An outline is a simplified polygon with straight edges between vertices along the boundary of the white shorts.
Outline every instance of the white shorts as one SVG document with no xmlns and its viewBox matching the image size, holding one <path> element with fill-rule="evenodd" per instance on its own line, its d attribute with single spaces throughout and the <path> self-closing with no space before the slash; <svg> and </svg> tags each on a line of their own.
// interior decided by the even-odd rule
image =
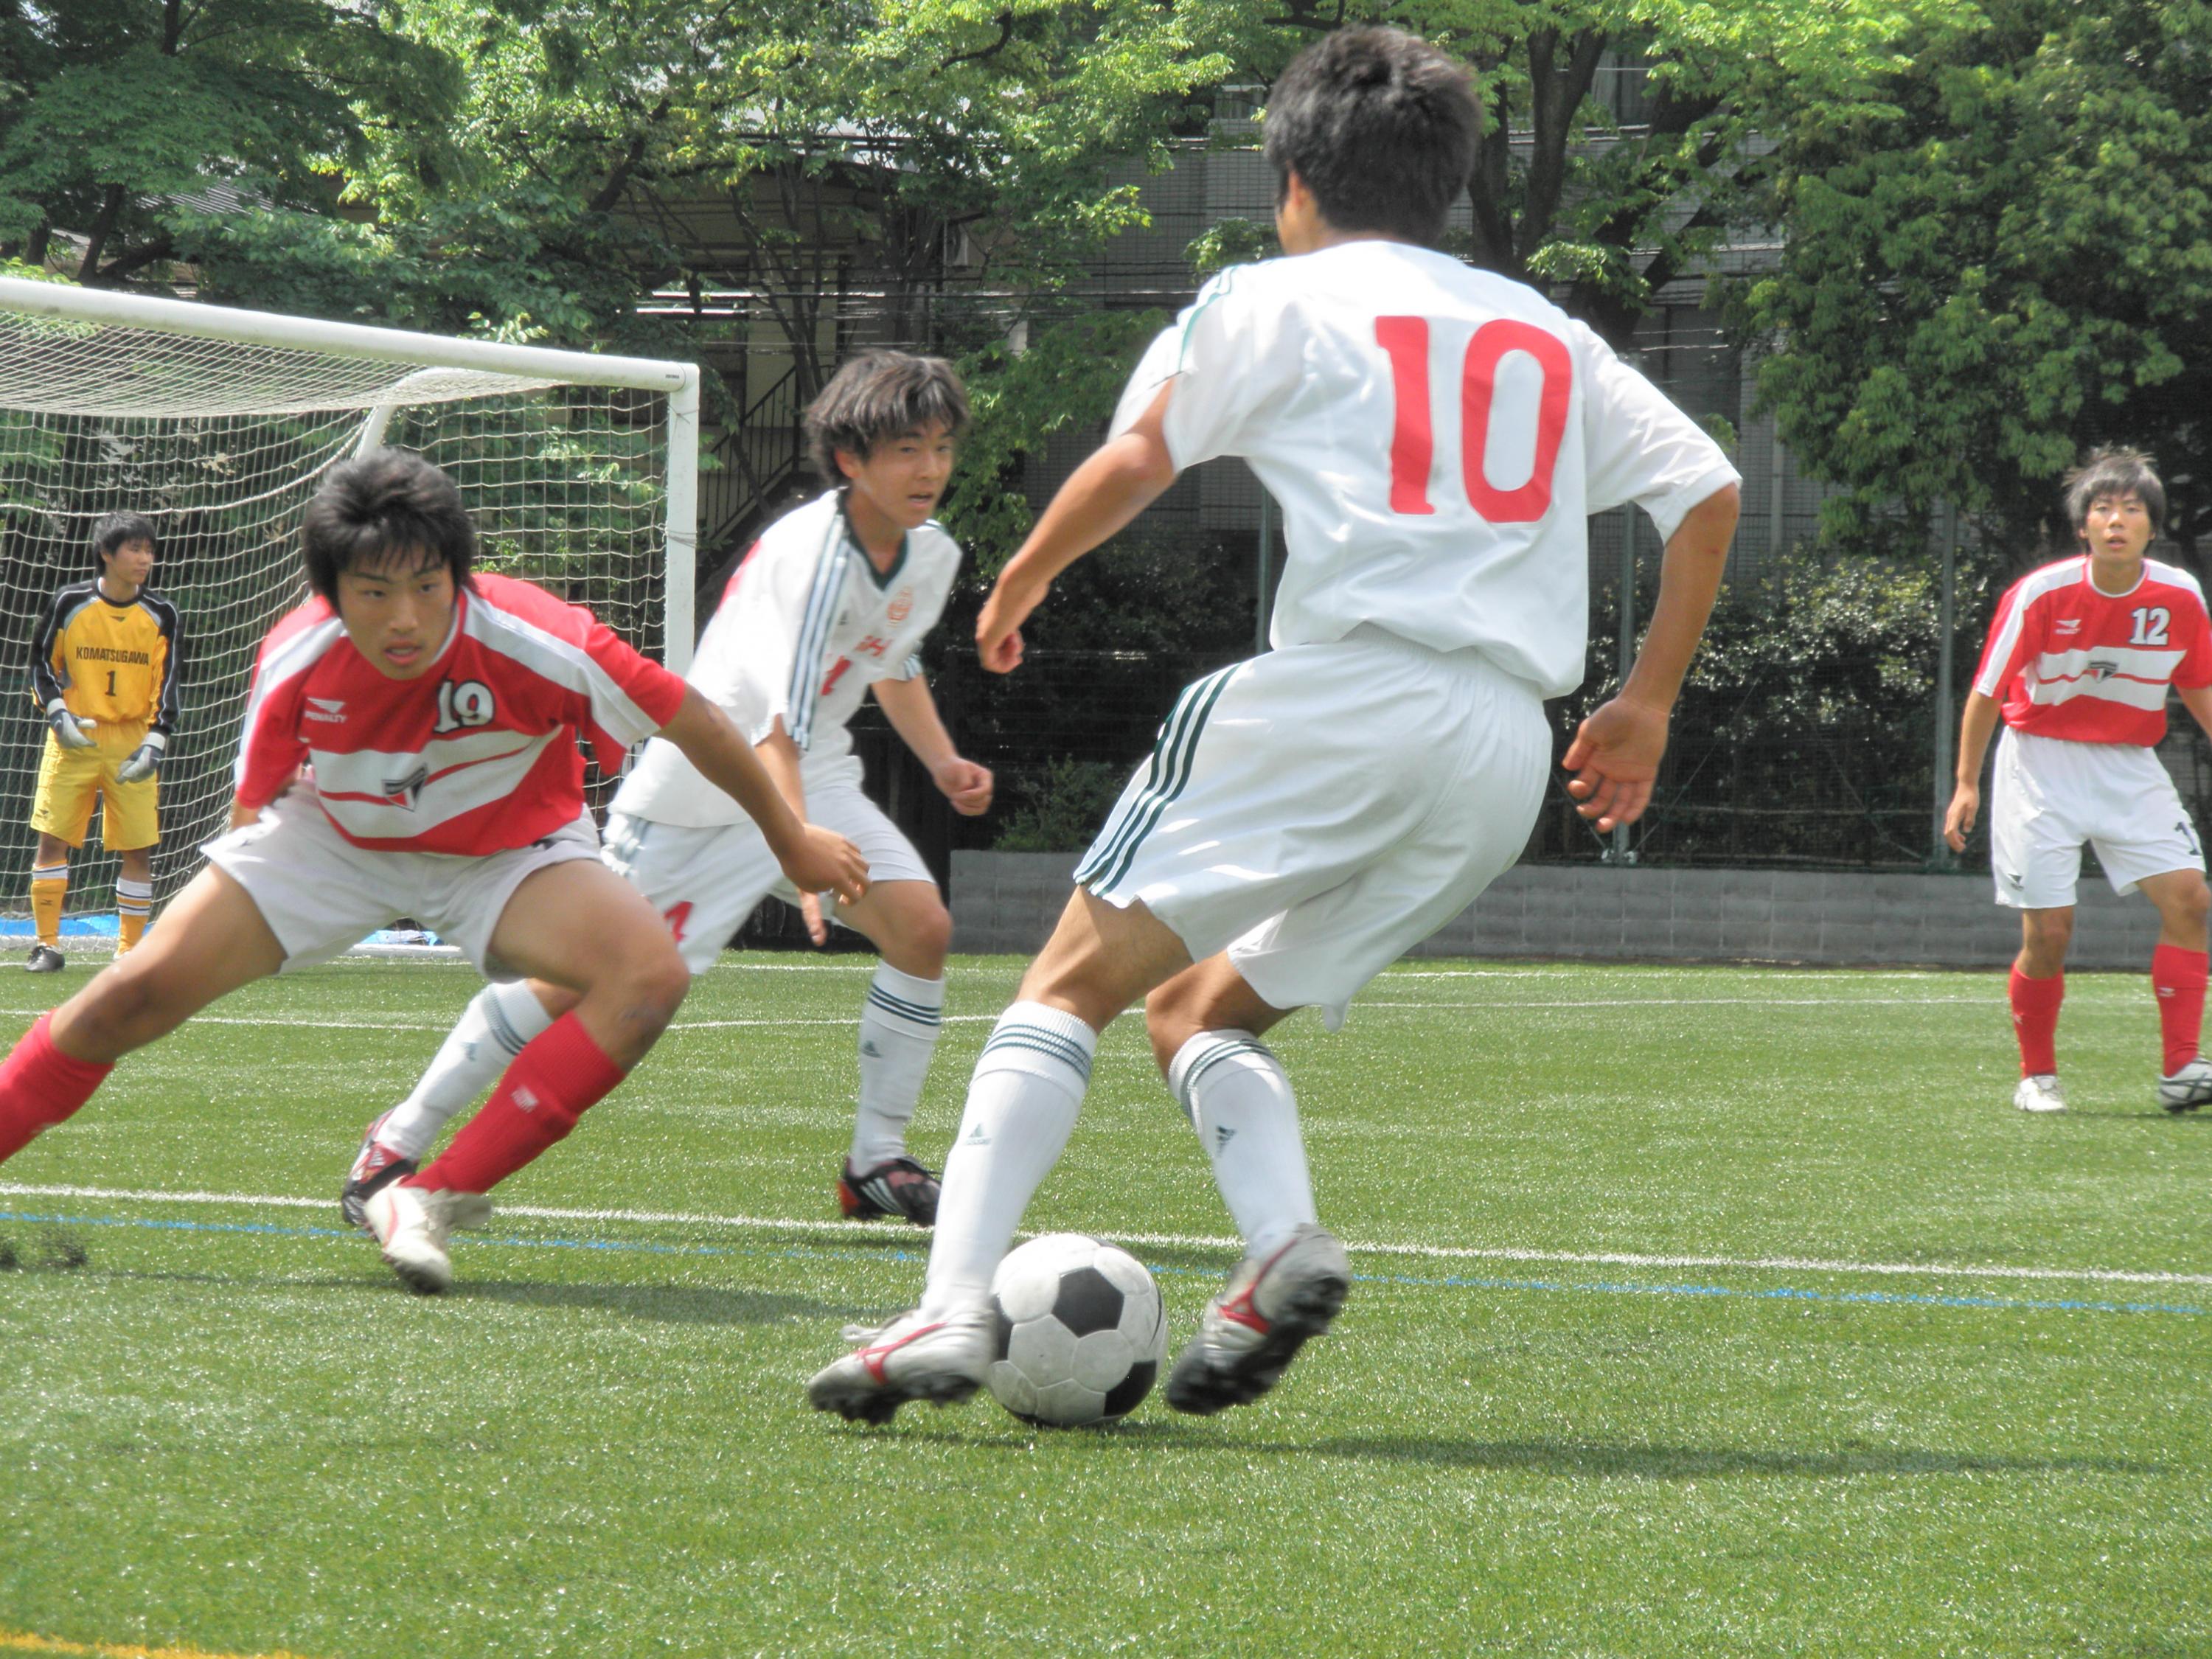
<svg viewBox="0 0 2212 1659">
<path fill-rule="evenodd" d="M 1354 994 L 1377 973 L 1462 910 L 1523 852 L 1541 802 L 1552 744 L 1538 690 L 1470 652 L 1445 656 L 1375 629 L 1363 629 L 1341 642 L 1289 647 L 1232 666 L 1188 687 L 1163 726 L 1151 760 L 1135 773 L 1075 875 L 1079 885 L 1120 907 L 1142 901 L 1200 961 L 1222 950 L 1260 997 L 1278 1008 L 1321 1006 L 1334 1030 Z"/>
<path fill-rule="evenodd" d="M 1990 816 L 1992 867 L 1997 902 L 2018 908 L 2055 908 L 2074 905 L 2083 842 L 2091 842 L 2116 894 L 2128 895 L 2145 878 L 2177 870 L 2205 868 L 2201 844 L 2167 771 L 2149 747 L 2044 738 L 2006 729 L 2000 738 L 1993 774 Z"/>
<path fill-rule="evenodd" d="M 377 851 L 357 848 L 337 833 L 310 793 L 296 789 L 253 823 L 210 841 L 203 849 L 211 862 L 244 886 L 285 952 L 284 972 L 325 963 L 399 918 L 411 918 L 461 948 L 488 976 L 513 977 L 488 960 L 492 935 L 517 886 L 536 871 L 599 854 L 598 835 L 588 815 L 529 846 L 485 855 Z"/>
<path fill-rule="evenodd" d="M 610 814 L 602 857 L 609 867 L 636 888 L 667 919 L 686 964 L 695 975 L 706 970 L 763 897 L 774 896 L 796 905 L 801 896 L 785 877 L 757 826 L 749 818 L 731 825 L 694 828 Z M 855 784 L 807 783 L 807 817 L 811 822 L 843 836 L 858 846 L 867 863 L 870 882 L 934 880 L 925 862 L 900 830 Z M 823 904 L 824 917 L 836 921 L 835 905 Z"/>
</svg>

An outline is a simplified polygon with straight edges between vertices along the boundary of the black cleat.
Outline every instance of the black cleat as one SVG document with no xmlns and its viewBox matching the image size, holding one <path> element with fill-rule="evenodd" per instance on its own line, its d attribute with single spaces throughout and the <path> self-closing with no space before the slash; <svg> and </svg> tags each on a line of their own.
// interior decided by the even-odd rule
<svg viewBox="0 0 2212 1659">
<path fill-rule="evenodd" d="M 940 1188 L 938 1177 L 920 1163 L 906 1156 L 878 1164 L 864 1173 L 856 1173 L 848 1158 L 843 1165 L 835 1189 L 842 1212 L 847 1219 L 897 1218 L 927 1228 L 934 1224 Z"/>
<path fill-rule="evenodd" d="M 388 1113 L 372 1121 L 365 1132 L 360 1149 L 343 1187 L 340 1201 L 342 1214 L 349 1224 L 369 1232 L 364 1208 L 368 1199 L 390 1183 L 416 1172 L 417 1160 L 404 1158 L 376 1143 L 375 1135 L 388 1116 Z"/>
<path fill-rule="evenodd" d="M 26 970 L 33 973 L 49 973 L 60 971 L 66 966 L 66 960 L 59 950 L 40 942 L 32 948 L 24 964 Z"/>
</svg>

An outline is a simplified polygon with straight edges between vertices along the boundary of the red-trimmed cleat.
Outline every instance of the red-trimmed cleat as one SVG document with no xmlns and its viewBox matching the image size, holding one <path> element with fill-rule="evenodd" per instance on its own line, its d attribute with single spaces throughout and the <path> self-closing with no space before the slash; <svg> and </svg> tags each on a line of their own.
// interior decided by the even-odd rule
<svg viewBox="0 0 2212 1659">
<path fill-rule="evenodd" d="M 417 1171 L 417 1162 L 378 1143 L 376 1136 L 391 1114 L 387 1112 L 369 1123 L 341 1191 L 341 1212 L 348 1224 L 369 1231 L 363 1212 L 367 1200 L 384 1187 Z"/>
<path fill-rule="evenodd" d="M 1340 1242 L 1316 1224 L 1305 1224 L 1285 1243 L 1264 1256 L 1248 1255 L 1231 1273 L 1226 1288 L 1205 1308 L 1199 1333 L 1180 1354 L 1164 1389 L 1167 1404 L 1179 1411 L 1204 1416 L 1255 1400 L 1273 1387 L 1304 1342 L 1326 1332 L 1348 1292 L 1351 1279 L 1347 1256 Z"/>
<path fill-rule="evenodd" d="M 807 1388 L 810 1401 L 818 1410 L 835 1411 L 849 1421 L 886 1424 L 904 1402 L 925 1400 L 941 1406 L 963 1401 L 981 1388 L 992 1358 L 994 1332 L 992 1311 L 988 1304 L 925 1321 L 918 1309 L 899 1316 L 880 1328 L 847 1327 L 843 1339 L 860 1346 L 816 1375 Z"/>
<path fill-rule="evenodd" d="M 855 1172 L 849 1158 L 843 1164 L 836 1189 L 842 1212 L 848 1220 L 898 1217 L 924 1228 L 933 1225 L 940 1192 L 939 1178 L 919 1162 L 906 1156 L 878 1164 L 864 1173 Z"/>
</svg>

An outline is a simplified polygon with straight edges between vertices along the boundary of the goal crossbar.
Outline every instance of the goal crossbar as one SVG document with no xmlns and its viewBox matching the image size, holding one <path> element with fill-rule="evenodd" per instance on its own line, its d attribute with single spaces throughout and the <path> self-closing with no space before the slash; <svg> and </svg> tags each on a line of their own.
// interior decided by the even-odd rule
<svg viewBox="0 0 2212 1659">
<path fill-rule="evenodd" d="M 471 372 L 547 385 L 564 383 L 652 391 L 669 398 L 669 440 L 665 514 L 666 571 L 662 617 L 664 659 L 674 672 L 689 669 L 694 629 L 700 374 L 695 364 L 481 340 L 446 337 L 361 324 L 343 323 L 0 276 L 0 309 L 58 321 L 126 327 L 273 349 L 356 359 L 411 369 Z M 51 404 L 17 393 L 14 406 L 71 412 L 59 398 Z M 373 415 L 364 436 L 381 436 L 382 421 Z M 333 398 L 333 405 L 352 405 L 356 398 Z"/>
</svg>

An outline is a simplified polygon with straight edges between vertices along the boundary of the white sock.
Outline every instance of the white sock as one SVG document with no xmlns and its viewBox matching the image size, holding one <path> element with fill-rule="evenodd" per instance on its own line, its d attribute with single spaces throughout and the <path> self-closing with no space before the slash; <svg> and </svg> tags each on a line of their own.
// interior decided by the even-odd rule
<svg viewBox="0 0 2212 1659">
<path fill-rule="evenodd" d="M 375 1137 L 380 1144 L 408 1158 L 421 1158 L 450 1117 L 488 1091 L 526 1043 L 549 1028 L 554 1021 L 524 981 L 488 984 L 473 999 L 407 1099 L 389 1115 Z"/>
<path fill-rule="evenodd" d="M 923 1310 L 934 1318 L 986 1301 L 995 1267 L 1006 1252 L 1027 1203 L 1066 1146 L 1087 1087 L 1097 1034 L 1078 1018 L 1034 1002 L 1019 1001 L 1004 1012 L 976 1065 L 958 1132 L 945 1170 L 928 1263 Z"/>
<path fill-rule="evenodd" d="M 1317 1220 L 1293 1091 L 1278 1059 L 1251 1034 L 1237 1029 L 1200 1033 L 1188 1041 L 1176 1054 L 1170 1069 L 1168 1085 L 1189 1116 L 1212 1164 L 1215 1179 L 1250 1254 L 1261 1254 L 1287 1240 L 1297 1226 Z"/>
<path fill-rule="evenodd" d="M 864 1001 L 859 1035 L 860 1090 L 850 1156 L 851 1168 L 860 1173 L 906 1153 L 905 1132 L 917 1107 L 940 1030 L 945 981 L 916 978 L 879 962 Z"/>
</svg>

